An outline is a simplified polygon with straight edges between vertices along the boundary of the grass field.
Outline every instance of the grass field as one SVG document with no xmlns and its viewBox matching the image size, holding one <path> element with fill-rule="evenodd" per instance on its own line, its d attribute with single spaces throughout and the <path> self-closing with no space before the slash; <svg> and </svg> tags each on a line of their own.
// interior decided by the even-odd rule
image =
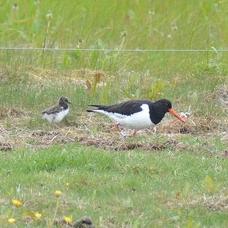
<svg viewBox="0 0 228 228">
<path fill-rule="evenodd" d="M 228 27 L 228 1 L 187 1 L 112 0 L 58 1 L 50 0 L 42 1 L 9 0 L 0 2 L 0 47 L 83 48 L 112 48 L 117 51 L 90 52 L 78 51 L 26 51 L 0 50 L 0 223 L 0 227 L 62 227 L 67 226 L 63 216 L 72 217 L 72 224 L 84 216 L 90 217 L 96 227 L 228 227 L 228 221 L 228 122 L 227 115 L 228 93 L 228 53 L 216 51 L 227 47 Z M 178 111 L 191 111 L 189 121 L 184 124 L 174 122 L 168 115 L 158 127 L 156 133 L 151 129 L 141 132 L 135 137 L 124 138 L 110 129 L 111 122 L 103 117 L 85 113 L 88 104 L 97 103 L 109 104 L 129 99 L 150 99 L 154 100 L 165 97 L 170 99 Z M 72 103 L 71 111 L 67 121 L 57 126 L 52 126 L 41 120 L 40 114 L 42 110 L 56 102 L 61 95 L 68 96 Z M 212 52 L 121 52 L 125 49 L 208 49 Z M 18 208 L 12 205 L 11 199 L 18 199 L 24 203 Z M 63 192 L 59 198 L 54 195 L 56 190 Z"/>
</svg>

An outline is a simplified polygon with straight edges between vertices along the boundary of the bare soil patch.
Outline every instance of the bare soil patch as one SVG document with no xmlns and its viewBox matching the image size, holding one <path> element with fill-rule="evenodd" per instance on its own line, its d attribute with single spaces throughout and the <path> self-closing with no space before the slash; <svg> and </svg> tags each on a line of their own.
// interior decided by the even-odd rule
<svg viewBox="0 0 228 228">
<path fill-rule="evenodd" d="M 178 143 L 177 141 L 173 140 L 168 140 L 164 143 L 136 143 L 126 142 L 122 140 L 120 141 L 113 140 L 101 139 L 97 138 L 95 139 L 85 138 L 81 138 L 80 141 L 83 144 L 89 146 L 94 146 L 99 148 L 117 151 L 127 151 L 137 149 L 139 149 L 147 151 L 158 151 L 163 150 L 167 148 L 170 148 L 177 147 Z"/>
<path fill-rule="evenodd" d="M 9 151 L 13 149 L 12 145 L 9 143 L 1 143 L 0 141 L 0 151 Z"/>
</svg>

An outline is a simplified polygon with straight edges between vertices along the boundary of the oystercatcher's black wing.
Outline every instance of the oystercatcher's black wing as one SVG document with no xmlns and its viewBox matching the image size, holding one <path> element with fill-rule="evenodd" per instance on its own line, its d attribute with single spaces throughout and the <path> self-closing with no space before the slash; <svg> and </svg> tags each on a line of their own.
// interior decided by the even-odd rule
<svg viewBox="0 0 228 228">
<path fill-rule="evenodd" d="M 43 111 L 42 114 L 46 114 L 44 113 L 51 115 L 49 114 L 54 114 L 62 111 L 64 108 L 60 106 L 55 106 L 51 107 Z"/>
<path fill-rule="evenodd" d="M 117 113 L 124 115 L 131 115 L 135 113 L 139 112 L 142 110 L 141 105 L 146 104 L 150 104 L 153 102 L 146 100 L 132 100 L 130 101 L 124 102 L 117 104 L 108 106 L 100 105 L 90 105 L 95 107 L 98 108 L 94 110 L 103 110 L 108 112 Z M 94 111 L 92 110 L 86 110 L 89 111 Z"/>
</svg>

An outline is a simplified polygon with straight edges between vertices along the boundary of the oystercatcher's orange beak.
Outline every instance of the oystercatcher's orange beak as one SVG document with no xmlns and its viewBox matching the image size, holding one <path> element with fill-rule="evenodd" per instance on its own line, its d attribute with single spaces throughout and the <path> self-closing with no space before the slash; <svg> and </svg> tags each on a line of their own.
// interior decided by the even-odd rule
<svg viewBox="0 0 228 228">
<path fill-rule="evenodd" d="M 180 120 L 180 121 L 185 122 L 186 120 L 187 119 L 182 117 L 172 108 L 171 107 L 168 111 L 168 112 Z"/>
</svg>

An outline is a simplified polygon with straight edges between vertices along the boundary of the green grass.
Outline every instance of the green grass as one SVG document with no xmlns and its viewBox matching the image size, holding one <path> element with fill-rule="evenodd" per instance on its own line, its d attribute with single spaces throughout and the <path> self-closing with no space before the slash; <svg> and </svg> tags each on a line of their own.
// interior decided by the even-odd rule
<svg viewBox="0 0 228 228">
<path fill-rule="evenodd" d="M 63 52 L 21 51 L 0 51 L 1 79 L 0 94 L 9 94 L 10 97 L 0 101 L 1 105 L 6 106 L 25 103 L 25 107 L 33 111 L 33 107 L 42 102 L 47 105 L 53 102 L 62 94 L 69 96 L 80 107 L 84 108 L 89 103 L 111 103 L 131 98 L 138 98 L 157 99 L 161 97 L 168 97 L 183 110 L 191 105 L 194 112 L 200 115 L 208 114 L 212 112 L 219 116 L 223 111 L 216 107 L 216 103 L 211 95 L 219 85 L 227 83 L 228 62 L 227 53 L 205 52 L 182 53 L 178 52 L 132 53 L 106 52 L 85 52 L 81 51 Z M 65 2 L 47 1 L 43 2 L 35 1 L 27 2 L 20 0 L 15 7 L 14 1 L 1 2 L 0 13 L 0 36 L 1 46 L 50 47 L 74 47 L 78 46 L 84 48 L 117 48 L 174 49 L 217 49 L 226 47 L 226 39 L 228 35 L 226 11 L 228 7 L 227 2 L 207 1 L 192 1 L 187 3 L 183 1 L 166 1 L 162 4 L 158 1 L 110 1 L 102 0 L 97 2 L 85 1 Z M 54 84 L 46 85 L 45 81 L 40 85 L 36 82 L 34 87 L 34 70 L 36 70 L 35 75 L 40 77 L 54 75 L 59 81 L 66 81 L 66 76 L 77 78 L 78 74 L 70 71 L 76 69 L 101 70 L 105 72 L 104 86 L 89 93 L 83 92 L 80 86 L 65 84 L 54 89 Z M 208 98 L 210 102 L 204 102 Z"/>
<path fill-rule="evenodd" d="M 142 53 L 126 52 L 84 52 L 79 50 L 70 52 L 28 51 L 0 50 L 0 143 L 12 143 L 13 151 L 1 152 L 0 169 L 0 227 L 7 227 L 7 217 L 16 217 L 18 227 L 25 227 L 25 217 L 32 211 L 39 211 L 43 215 L 41 221 L 34 221 L 27 227 L 44 227 L 53 223 L 53 217 L 60 218 L 64 215 L 72 215 L 75 220 L 87 214 L 91 217 L 97 227 L 228 227 L 227 212 L 218 202 L 226 203 L 228 185 L 227 159 L 223 156 L 227 147 L 222 129 L 226 128 L 227 111 L 219 103 L 219 88 L 228 84 L 228 53 L 215 51 L 227 47 L 228 28 L 227 1 L 208 0 L 192 1 L 128 0 L 106 0 L 56 1 L 52 0 L 38 1 L 16 0 L 0 1 L 0 47 L 98 48 L 135 49 L 210 49 L 214 52 L 146 52 Z M 218 120 L 218 127 L 210 128 L 209 134 L 168 135 L 181 145 L 156 152 L 135 150 L 115 152 L 81 145 L 77 143 L 51 146 L 41 150 L 38 143 L 31 135 L 38 130 L 45 132 L 56 131 L 56 128 L 48 125 L 40 119 L 40 114 L 43 109 L 52 104 L 62 95 L 68 96 L 72 103 L 69 119 L 72 124 L 71 131 L 80 130 L 91 138 L 100 136 L 103 141 L 118 137 L 108 135 L 103 124 L 107 119 L 103 118 L 92 119 L 92 123 L 82 118 L 88 104 L 97 103 L 109 104 L 128 99 L 143 98 L 155 100 L 161 98 L 169 98 L 178 111 L 186 111 L 190 108 L 195 119 Z M 159 133 L 155 135 L 149 134 L 126 140 L 131 143 L 166 142 L 166 135 Z M 64 191 L 56 217 L 54 213 L 56 206 L 56 198 L 52 195 L 55 190 Z M 11 198 L 19 198 L 25 202 L 23 208 L 14 209 L 10 203 Z M 4 110 L 14 110 L 26 114 L 16 116 L 4 115 Z M 88 89 L 73 80 L 90 83 L 92 89 Z M 101 81 L 95 79 L 98 71 L 103 75 Z M 60 127 L 63 132 L 70 130 L 64 125 Z"/>
<path fill-rule="evenodd" d="M 17 1 L 17 6 L 13 7 L 15 1 L 10 0 L 1 4 L 1 43 L 6 45 L 19 44 L 24 44 L 32 46 L 42 46 L 45 40 L 48 46 L 52 46 L 73 47 L 81 38 L 83 46 L 87 47 L 91 46 L 114 47 L 121 43 L 121 33 L 126 31 L 126 47 L 135 48 L 149 48 L 153 47 L 160 48 L 194 48 L 223 47 L 226 45 L 227 29 L 226 25 L 227 23 L 226 11 L 228 6 L 226 1 L 204 0 L 199 2 L 195 0 L 187 3 L 182 1 L 167 1 L 162 4 L 157 0 L 152 2 L 148 0 L 141 2 L 137 0 L 132 1 L 128 0 L 119 2 L 114 0 L 110 1 L 102 0 L 94 2 L 88 1 L 75 1 L 58 2 L 51 0 L 45 2 L 37 1 L 28 2 L 24 0 Z"/>
<path fill-rule="evenodd" d="M 225 227 L 228 221 L 226 212 L 207 208 L 200 203 L 190 204 L 200 199 L 221 193 L 227 186 L 227 160 L 222 159 L 215 156 L 211 157 L 183 151 L 176 152 L 167 150 L 156 153 L 133 151 L 127 153 L 119 152 L 109 152 L 96 149 L 92 147 L 83 147 L 75 145 L 56 146 L 37 152 L 29 150 L 21 150 L 3 155 L 0 163 L 1 177 L 1 199 L 4 203 L 1 207 L 1 225 L 5 224 L 4 215 L 11 213 L 18 219 L 18 224 L 23 224 L 24 211 L 40 211 L 43 215 L 43 220 L 32 224 L 42 227 L 52 218 L 55 208 L 56 199 L 52 193 L 56 190 L 61 190 L 63 194 L 58 212 L 57 218 L 72 214 L 74 220 L 88 214 L 99 227 L 107 227 L 111 226 L 120 227 L 129 225 L 133 227 L 151 227 L 156 226 L 165 227 L 174 226 L 188 227 L 188 223 L 202 227 Z M 13 209 L 9 202 L 12 197 L 23 199 L 25 203 L 24 208 Z M 204 182 L 207 175 L 213 180 L 213 192 Z"/>
</svg>

